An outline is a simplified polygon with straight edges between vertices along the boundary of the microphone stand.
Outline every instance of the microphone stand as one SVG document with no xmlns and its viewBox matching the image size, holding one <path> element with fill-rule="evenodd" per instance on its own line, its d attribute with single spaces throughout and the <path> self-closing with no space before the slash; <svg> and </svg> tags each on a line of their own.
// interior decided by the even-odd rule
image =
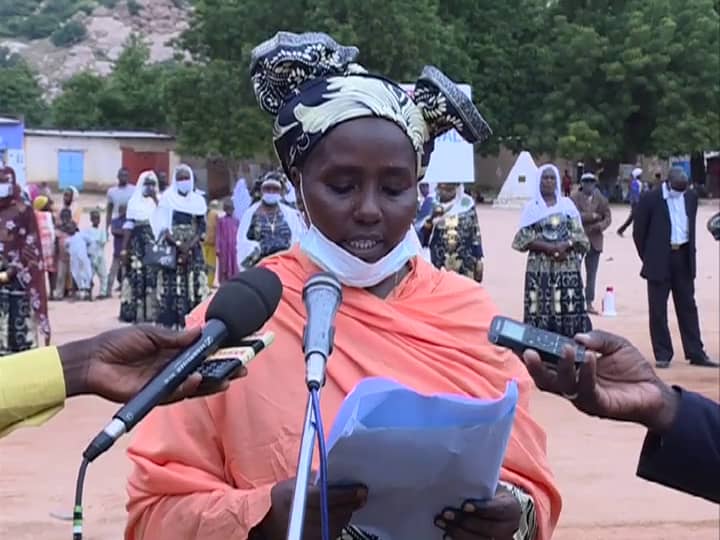
<svg viewBox="0 0 720 540">
<path fill-rule="evenodd" d="M 297 468 L 296 479 L 289 521 L 287 540 L 302 540 L 303 531 L 306 508 L 307 492 L 311 474 L 313 453 L 317 435 L 316 420 L 313 407 L 312 391 L 319 392 L 325 381 L 326 359 L 324 355 L 319 353 L 313 353 L 308 356 L 307 363 L 306 381 L 308 389 L 308 397 L 305 418 Z"/>
</svg>

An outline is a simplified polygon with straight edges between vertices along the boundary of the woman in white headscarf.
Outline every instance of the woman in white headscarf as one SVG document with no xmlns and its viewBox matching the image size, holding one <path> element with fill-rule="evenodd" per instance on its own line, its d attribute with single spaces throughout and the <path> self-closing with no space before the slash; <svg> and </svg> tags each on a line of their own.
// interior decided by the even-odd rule
<svg viewBox="0 0 720 540">
<path fill-rule="evenodd" d="M 239 222 L 244 214 L 252 204 L 252 199 L 248 187 L 247 181 L 243 176 L 237 180 L 232 194 L 233 210 L 233 215 Z"/>
<path fill-rule="evenodd" d="M 539 167 L 536 197 L 526 204 L 521 215 L 520 228 L 515 237 L 512 245 L 515 250 L 529 253 L 526 270 L 524 301 L 524 322 L 533 326 L 570 337 L 591 330 L 591 323 L 586 311 L 580 266 L 583 255 L 589 248 L 589 241 L 583 229 L 579 212 L 572 200 L 561 195 L 561 178 L 556 166 L 548 164 Z"/>
<path fill-rule="evenodd" d="M 180 164 L 174 171 L 170 185 L 161 198 L 156 212 L 157 218 L 156 227 L 159 240 L 175 247 L 176 264 L 170 267 L 162 267 L 159 274 L 158 285 L 159 312 L 157 318 L 158 323 L 171 328 L 182 328 L 187 314 L 210 294 L 206 267 L 202 252 L 201 245 L 206 235 L 206 222 L 207 204 L 204 198 L 196 191 L 193 171 L 188 165 Z"/>
<path fill-rule="evenodd" d="M 282 202 L 283 187 L 283 175 L 272 171 L 264 177 L 261 184 L 261 200 L 253 204 L 244 214 L 238 228 L 237 247 L 238 268 L 242 269 L 252 267 L 264 258 L 275 253 L 287 250 L 293 245 L 299 241 L 305 229 L 304 223 L 296 210 Z"/>
<path fill-rule="evenodd" d="M 154 244 L 157 231 L 155 212 L 158 204 L 158 179 L 153 171 L 149 170 L 140 174 L 137 182 L 137 186 L 128 202 L 126 210 L 126 220 L 123 226 L 124 234 L 121 256 L 124 267 L 121 294 L 120 319 L 125 322 L 135 323 L 144 322 L 154 322 L 157 315 L 157 281 L 158 269 L 145 264 L 145 257 Z"/>
<path fill-rule="evenodd" d="M 436 267 L 454 271 L 478 282 L 482 282 L 483 272 L 483 253 L 480 229 L 473 198 L 465 193 L 462 184 L 448 183 L 439 183 L 437 189 L 438 200 L 429 214 L 425 216 L 423 224 L 419 229 L 422 245 L 429 247 L 431 262 Z"/>
</svg>

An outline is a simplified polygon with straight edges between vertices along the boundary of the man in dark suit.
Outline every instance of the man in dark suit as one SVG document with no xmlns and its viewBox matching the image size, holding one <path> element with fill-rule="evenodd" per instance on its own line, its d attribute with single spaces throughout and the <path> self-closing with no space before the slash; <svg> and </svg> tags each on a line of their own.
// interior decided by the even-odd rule
<svg viewBox="0 0 720 540">
<path fill-rule="evenodd" d="M 720 404 L 695 393 L 667 385 L 659 378 L 643 355 L 625 339 L 605 332 L 594 331 L 587 335 L 581 334 L 575 337 L 576 341 L 587 348 L 585 363 L 577 370 L 575 366 L 576 355 L 573 347 L 567 347 L 555 370 L 544 365 L 536 351 L 528 350 L 522 355 L 528 369 L 539 389 L 566 397 L 578 410 L 592 416 L 640 424 L 648 429 L 641 453 L 637 473 L 641 478 L 715 502 L 720 504 Z"/>
<path fill-rule="evenodd" d="M 667 320 L 667 300 L 671 291 L 679 325 L 684 354 L 693 366 L 719 367 L 717 363 L 710 360 L 705 352 L 700 333 L 698 313 L 694 297 L 694 281 L 696 274 L 696 223 L 698 199 L 694 191 L 688 189 L 688 178 L 680 167 L 671 168 L 667 181 L 642 196 L 637 206 L 634 221 L 633 238 L 642 263 L 641 276 L 647 280 L 650 333 L 657 368 L 668 368 L 673 355 L 673 348 Z"/>
</svg>

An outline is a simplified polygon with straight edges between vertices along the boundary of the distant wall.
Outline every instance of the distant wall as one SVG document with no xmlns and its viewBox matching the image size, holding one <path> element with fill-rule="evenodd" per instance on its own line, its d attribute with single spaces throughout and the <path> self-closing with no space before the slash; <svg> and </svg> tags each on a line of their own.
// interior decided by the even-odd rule
<svg viewBox="0 0 720 540">
<path fill-rule="evenodd" d="M 138 152 L 169 152 L 169 173 L 180 161 L 174 151 L 175 141 L 144 139 L 124 139 L 86 137 L 35 135 L 25 133 L 25 150 L 27 177 L 29 183 L 46 182 L 53 187 L 57 187 L 59 170 L 58 155 L 61 150 L 71 150 L 83 152 L 84 191 L 104 191 L 110 186 L 115 185 L 117 172 L 122 165 L 122 147 L 131 148 Z"/>
</svg>

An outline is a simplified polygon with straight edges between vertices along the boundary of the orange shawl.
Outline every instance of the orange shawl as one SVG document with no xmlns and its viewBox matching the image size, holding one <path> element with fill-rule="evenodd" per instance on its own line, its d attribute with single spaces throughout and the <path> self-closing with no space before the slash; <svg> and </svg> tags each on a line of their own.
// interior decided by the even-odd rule
<svg viewBox="0 0 720 540">
<path fill-rule="evenodd" d="M 263 265 L 280 275 L 284 288 L 281 304 L 266 328 L 276 333 L 275 343 L 251 364 L 248 377 L 234 383 L 226 393 L 154 410 L 140 426 L 128 452 L 134 466 L 129 481 L 127 540 L 154 540 L 246 538 L 250 530 L 263 519 L 270 506 L 270 490 L 276 482 L 294 477 L 307 396 L 301 348 L 305 311 L 300 293 L 307 278 L 319 270 L 298 249 L 264 260 Z M 530 492 L 536 505 L 539 529 L 538 540 L 550 540 L 562 504 L 547 464 L 544 433 L 527 413 L 533 385 L 522 363 L 510 353 L 488 343 L 486 333 L 496 309 L 486 292 L 477 283 L 453 273 L 440 271 L 418 258 L 411 272 L 387 299 L 380 299 L 361 289 L 343 288 L 343 302 L 337 316 L 334 350 L 328 365 L 328 381 L 322 393 L 322 410 L 327 433 L 345 396 L 363 377 L 386 376 L 424 393 L 454 393 L 487 398 L 501 397 L 510 378 L 518 382 L 521 396 L 501 478 Z M 188 317 L 189 326 L 203 324 L 206 302 Z"/>
</svg>

